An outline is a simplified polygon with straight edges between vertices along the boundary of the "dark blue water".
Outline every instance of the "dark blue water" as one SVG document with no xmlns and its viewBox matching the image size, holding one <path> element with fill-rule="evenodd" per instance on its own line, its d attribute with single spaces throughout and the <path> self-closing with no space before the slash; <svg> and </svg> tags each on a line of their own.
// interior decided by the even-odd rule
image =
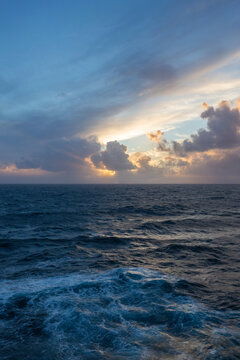
<svg viewBox="0 0 240 360">
<path fill-rule="evenodd" d="M 0 186 L 0 360 L 21 360 L 138 359 L 194 359 L 240 359 L 240 261 L 240 186 L 208 185 L 181 186 L 177 185 L 136 185 L 26 186 Z"/>
</svg>

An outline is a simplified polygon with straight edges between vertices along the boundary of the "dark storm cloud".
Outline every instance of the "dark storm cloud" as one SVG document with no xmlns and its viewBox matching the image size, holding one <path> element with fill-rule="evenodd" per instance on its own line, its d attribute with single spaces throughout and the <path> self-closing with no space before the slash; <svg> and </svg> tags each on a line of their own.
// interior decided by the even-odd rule
<svg viewBox="0 0 240 360">
<path fill-rule="evenodd" d="M 91 156 L 91 159 L 94 165 L 98 168 L 102 168 L 106 167 L 109 170 L 117 171 L 130 170 L 134 169 L 135 167 L 131 162 L 129 159 L 129 155 L 127 153 L 127 147 L 121 144 L 117 141 L 110 141 L 112 142 L 108 142 L 106 146 L 106 150 L 98 152 L 98 153 Z"/>
<path fill-rule="evenodd" d="M 229 103 L 226 101 L 222 101 L 216 109 L 214 107 L 203 104 L 207 109 L 201 115 L 202 119 L 207 119 L 207 129 L 200 129 L 196 134 L 192 134 L 190 140 L 186 139 L 181 143 L 174 141 L 173 144 L 173 151 L 179 155 L 183 155 L 192 152 L 202 152 L 213 149 L 226 149 L 235 147 L 240 146 L 240 115 L 238 107 L 231 108 Z"/>
</svg>

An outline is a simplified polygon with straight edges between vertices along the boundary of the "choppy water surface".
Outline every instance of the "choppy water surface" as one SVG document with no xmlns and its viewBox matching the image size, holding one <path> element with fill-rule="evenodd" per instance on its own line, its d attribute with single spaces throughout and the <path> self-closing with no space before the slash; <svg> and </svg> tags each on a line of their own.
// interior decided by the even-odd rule
<svg viewBox="0 0 240 360">
<path fill-rule="evenodd" d="M 240 266 L 239 262 L 240 238 L 240 186 L 209 185 L 143 185 L 19 186 L 0 186 L 0 360 L 28 360 L 126 359 L 194 359 L 240 359 Z"/>
</svg>

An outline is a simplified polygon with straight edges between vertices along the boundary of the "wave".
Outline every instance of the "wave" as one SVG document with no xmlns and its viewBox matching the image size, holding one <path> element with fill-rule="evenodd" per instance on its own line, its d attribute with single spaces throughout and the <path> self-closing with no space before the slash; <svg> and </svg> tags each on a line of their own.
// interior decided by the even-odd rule
<svg viewBox="0 0 240 360">
<path fill-rule="evenodd" d="M 236 348 L 235 326 L 228 327 L 226 322 L 240 314 L 234 312 L 226 313 L 210 310 L 189 296 L 185 296 L 182 290 L 191 285 L 185 280 L 177 279 L 152 270 L 141 268 L 118 268 L 102 273 L 80 274 L 43 278 L 27 278 L 20 280 L 0 281 L 0 329 L 1 337 L 0 344 L 2 349 L 1 360 L 13 360 L 16 353 L 18 358 L 50 360 L 57 359 L 68 360 L 89 359 L 158 359 L 162 357 L 166 359 L 224 359 L 223 354 L 227 353 L 229 357 L 232 350 Z"/>
</svg>

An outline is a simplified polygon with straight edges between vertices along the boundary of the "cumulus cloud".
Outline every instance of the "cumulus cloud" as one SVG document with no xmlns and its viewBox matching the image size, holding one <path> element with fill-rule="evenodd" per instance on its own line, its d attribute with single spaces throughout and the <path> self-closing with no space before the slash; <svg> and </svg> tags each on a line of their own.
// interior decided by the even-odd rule
<svg viewBox="0 0 240 360">
<path fill-rule="evenodd" d="M 137 163 L 139 170 L 147 168 L 149 176 L 155 173 L 155 178 L 159 175 L 159 181 L 174 182 L 198 182 L 202 183 L 207 182 L 217 183 L 221 182 L 228 183 L 238 183 L 240 176 L 240 105 L 239 98 L 232 107 L 229 101 L 221 101 L 216 108 L 205 103 L 202 104 L 205 109 L 200 116 L 204 119 L 207 119 L 207 129 L 200 129 L 188 139 L 186 139 L 182 142 L 176 141 L 168 142 L 163 139 L 163 133 L 159 130 L 155 132 L 147 134 L 150 140 L 157 144 L 157 149 L 163 152 L 167 152 L 167 157 L 163 154 L 159 155 L 159 160 L 158 165 L 153 167 L 149 165 L 152 159 L 147 157 Z"/>
<path fill-rule="evenodd" d="M 134 164 L 129 160 L 129 156 L 127 153 L 127 148 L 126 146 L 121 144 L 117 141 L 109 141 L 106 146 L 106 150 L 102 151 L 99 151 L 98 153 L 91 155 L 91 159 L 94 165 L 98 168 L 107 168 L 105 169 L 116 171 L 131 170 L 135 168 Z"/>
<path fill-rule="evenodd" d="M 172 145 L 175 154 L 182 155 L 192 152 L 203 152 L 212 149 L 226 149 L 240 146 L 240 114 L 238 106 L 231 108 L 229 101 L 221 101 L 216 109 L 212 106 L 208 106 L 205 102 L 203 105 L 206 110 L 201 115 L 202 119 L 207 119 L 207 129 L 199 129 L 196 134 L 192 134 L 190 139 L 186 139 L 181 143 L 174 141 Z"/>
</svg>

